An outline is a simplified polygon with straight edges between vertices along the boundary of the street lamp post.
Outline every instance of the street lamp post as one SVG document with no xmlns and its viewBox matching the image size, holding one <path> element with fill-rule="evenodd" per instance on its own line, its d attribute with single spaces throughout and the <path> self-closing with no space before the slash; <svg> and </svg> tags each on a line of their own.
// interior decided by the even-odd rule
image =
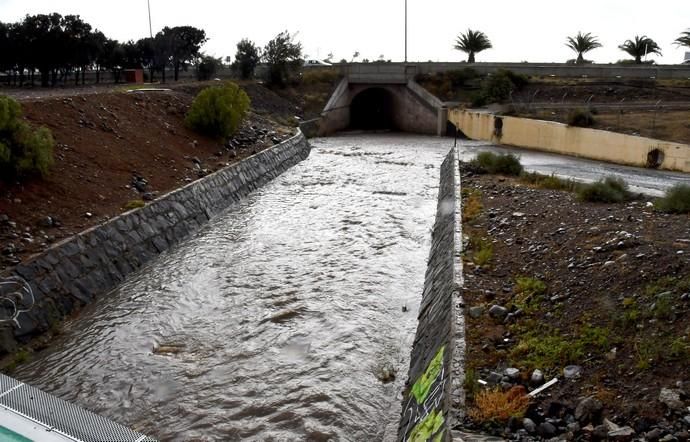
<svg viewBox="0 0 690 442">
<path fill-rule="evenodd" d="M 149 25 L 150 31 L 150 37 L 153 38 L 152 31 L 151 12 L 150 4 L 150 0 L 147 0 L 148 10 Z"/>
<path fill-rule="evenodd" d="M 408 26 L 408 7 L 407 0 L 405 0 L 405 49 L 404 60 L 406 64 L 408 60 L 407 55 L 407 50 L 408 42 L 407 44 Z"/>
</svg>

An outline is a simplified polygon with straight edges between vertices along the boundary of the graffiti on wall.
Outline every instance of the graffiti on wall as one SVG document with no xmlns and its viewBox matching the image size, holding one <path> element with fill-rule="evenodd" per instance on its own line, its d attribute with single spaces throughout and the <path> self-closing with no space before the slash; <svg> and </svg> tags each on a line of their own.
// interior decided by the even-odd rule
<svg viewBox="0 0 690 442">
<path fill-rule="evenodd" d="M 28 312 L 32 309 L 35 303 L 35 299 L 31 286 L 22 278 L 13 276 L 6 278 L 0 279 L 0 324 L 9 322 L 13 323 L 19 328 L 21 328 L 18 319 L 21 314 Z"/>
<path fill-rule="evenodd" d="M 445 346 L 442 346 L 431 361 L 422 375 L 417 379 L 412 388 L 407 402 L 403 408 L 403 418 L 408 422 L 403 434 L 405 442 L 426 442 L 430 440 L 434 442 L 439 442 L 443 440 L 445 422 L 442 407 L 445 388 L 447 382 L 444 361 Z"/>
</svg>

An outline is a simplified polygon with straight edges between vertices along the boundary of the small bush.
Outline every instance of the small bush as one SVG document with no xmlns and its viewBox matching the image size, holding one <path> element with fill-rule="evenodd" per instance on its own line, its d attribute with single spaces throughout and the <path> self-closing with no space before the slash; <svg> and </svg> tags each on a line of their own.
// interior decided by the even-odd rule
<svg viewBox="0 0 690 442">
<path fill-rule="evenodd" d="M 580 186 L 577 192 L 579 198 L 583 201 L 609 203 L 618 203 L 630 200 L 632 196 L 628 190 L 628 186 L 622 179 L 613 177 L 608 177 L 603 180 Z"/>
<path fill-rule="evenodd" d="M 661 212 L 681 214 L 686 213 L 690 213 L 690 185 L 684 184 L 677 184 L 666 191 L 664 197 L 658 199 L 655 204 L 655 208 Z"/>
<path fill-rule="evenodd" d="M 338 81 L 341 77 L 339 72 L 333 70 L 317 69 L 306 69 L 302 75 L 302 83 L 308 85 L 323 84 L 321 83 L 329 84 L 333 84 Z"/>
<path fill-rule="evenodd" d="M 216 86 L 204 89 L 198 94 L 186 116 L 186 123 L 192 129 L 208 136 L 226 138 L 232 135 L 239 127 L 249 108 L 250 100 L 246 93 L 236 84 L 232 82 L 228 82 L 221 86 Z"/>
<path fill-rule="evenodd" d="M 469 414 L 470 418 L 477 422 L 497 422 L 504 423 L 512 417 L 520 418 L 524 416 L 530 404 L 530 400 L 526 393 L 524 387 L 515 387 L 507 391 L 503 391 L 498 389 L 480 391 L 474 398 L 474 407 L 470 409 Z"/>
<path fill-rule="evenodd" d="M 493 245 L 490 241 L 475 237 L 471 237 L 470 240 L 470 245 L 469 245 L 473 252 L 472 256 L 472 260 L 476 265 L 480 266 L 484 266 L 489 264 L 493 258 Z"/>
<path fill-rule="evenodd" d="M 518 176 L 524 171 L 518 157 L 512 154 L 497 154 L 490 152 L 481 152 L 471 161 L 472 165 L 490 174 L 500 174 L 512 176 Z"/>
<path fill-rule="evenodd" d="M 575 191 L 577 188 L 577 183 L 570 179 L 564 179 L 557 177 L 554 175 L 545 175 L 534 172 L 532 173 L 522 173 L 520 180 L 524 183 L 529 184 L 540 188 L 554 190 Z"/>
<path fill-rule="evenodd" d="M 499 69 L 497 72 L 483 81 L 479 92 L 472 97 L 472 107 L 480 107 L 492 103 L 502 103 L 508 100 L 513 92 L 521 90 L 528 82 L 528 78 L 522 75 L 516 74 L 509 70 Z"/>
<path fill-rule="evenodd" d="M 595 121 L 593 114 L 591 111 L 584 109 L 575 109 L 570 111 L 567 117 L 567 124 L 571 126 L 580 127 L 590 127 L 594 125 Z"/>
<path fill-rule="evenodd" d="M 129 201 L 125 204 L 124 209 L 126 211 L 134 210 L 135 209 L 144 207 L 146 205 L 144 201 L 142 200 L 132 200 L 130 201 Z"/>
<path fill-rule="evenodd" d="M 42 176 L 46 175 L 53 162 L 53 153 L 54 141 L 50 130 L 43 127 L 36 129 L 21 119 L 21 107 L 18 102 L 8 97 L 0 97 L 0 176 L 7 180 L 36 173 Z"/>
</svg>

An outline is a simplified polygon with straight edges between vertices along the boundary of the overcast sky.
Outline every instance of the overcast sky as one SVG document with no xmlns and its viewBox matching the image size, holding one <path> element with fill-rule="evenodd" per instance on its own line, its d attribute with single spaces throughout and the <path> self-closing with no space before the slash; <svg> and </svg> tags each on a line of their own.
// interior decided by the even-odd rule
<svg viewBox="0 0 690 442">
<path fill-rule="evenodd" d="M 495 47 L 477 56 L 477 61 L 498 61 L 563 62 L 575 56 L 564 46 L 565 37 L 581 31 L 597 35 L 605 47 L 589 53 L 586 57 L 606 64 L 626 57 L 617 47 L 625 40 L 645 33 L 662 47 L 664 57 L 655 57 L 658 63 L 676 64 L 682 61 L 685 50 L 671 44 L 682 32 L 690 27 L 690 0 L 582 0 L 570 2 L 554 0 L 504 0 L 482 1 L 442 0 L 409 0 L 409 40 L 408 57 L 410 61 L 460 61 L 465 56 L 452 48 L 457 34 L 469 27 L 486 32 Z M 190 25 L 205 29 L 209 40 L 203 50 L 216 56 L 234 55 L 236 43 L 245 36 L 262 46 L 277 33 L 286 29 L 298 36 L 310 58 L 324 58 L 332 51 L 335 60 L 348 59 L 358 50 L 363 58 L 376 59 L 381 55 L 397 62 L 404 57 L 404 0 L 230 0 L 222 1 L 200 0 L 151 0 L 154 34 L 164 26 Z M 57 12 L 63 14 L 77 14 L 110 37 L 121 41 L 148 36 L 147 0 L 0 0 L 0 21 L 16 21 L 26 14 Z"/>
</svg>

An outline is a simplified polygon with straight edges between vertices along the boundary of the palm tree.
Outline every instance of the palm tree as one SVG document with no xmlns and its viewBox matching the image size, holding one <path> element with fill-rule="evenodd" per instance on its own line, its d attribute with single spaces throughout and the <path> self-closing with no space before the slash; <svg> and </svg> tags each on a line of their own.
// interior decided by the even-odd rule
<svg viewBox="0 0 690 442">
<path fill-rule="evenodd" d="M 685 46 L 690 48 L 690 30 L 683 32 L 679 38 L 674 41 L 674 45 L 675 44 L 679 46 Z"/>
<path fill-rule="evenodd" d="M 575 51 L 578 55 L 576 62 L 578 65 L 584 62 L 583 54 L 592 50 L 598 48 L 602 47 L 602 45 L 597 39 L 597 37 L 591 35 L 591 33 L 583 34 L 580 31 L 575 38 L 571 37 L 567 37 L 566 46 Z"/>
<path fill-rule="evenodd" d="M 486 34 L 480 31 L 473 31 L 470 29 L 465 33 L 459 34 L 454 49 L 462 51 L 468 54 L 468 63 L 475 63 L 475 54 L 488 49 L 492 48 L 492 45 Z"/>
<path fill-rule="evenodd" d="M 634 58 L 636 64 L 642 64 L 642 56 L 649 54 L 653 54 L 662 55 L 661 49 L 655 41 L 645 35 L 641 37 L 635 35 L 634 40 L 627 40 L 618 48 L 627 53 Z"/>
</svg>

